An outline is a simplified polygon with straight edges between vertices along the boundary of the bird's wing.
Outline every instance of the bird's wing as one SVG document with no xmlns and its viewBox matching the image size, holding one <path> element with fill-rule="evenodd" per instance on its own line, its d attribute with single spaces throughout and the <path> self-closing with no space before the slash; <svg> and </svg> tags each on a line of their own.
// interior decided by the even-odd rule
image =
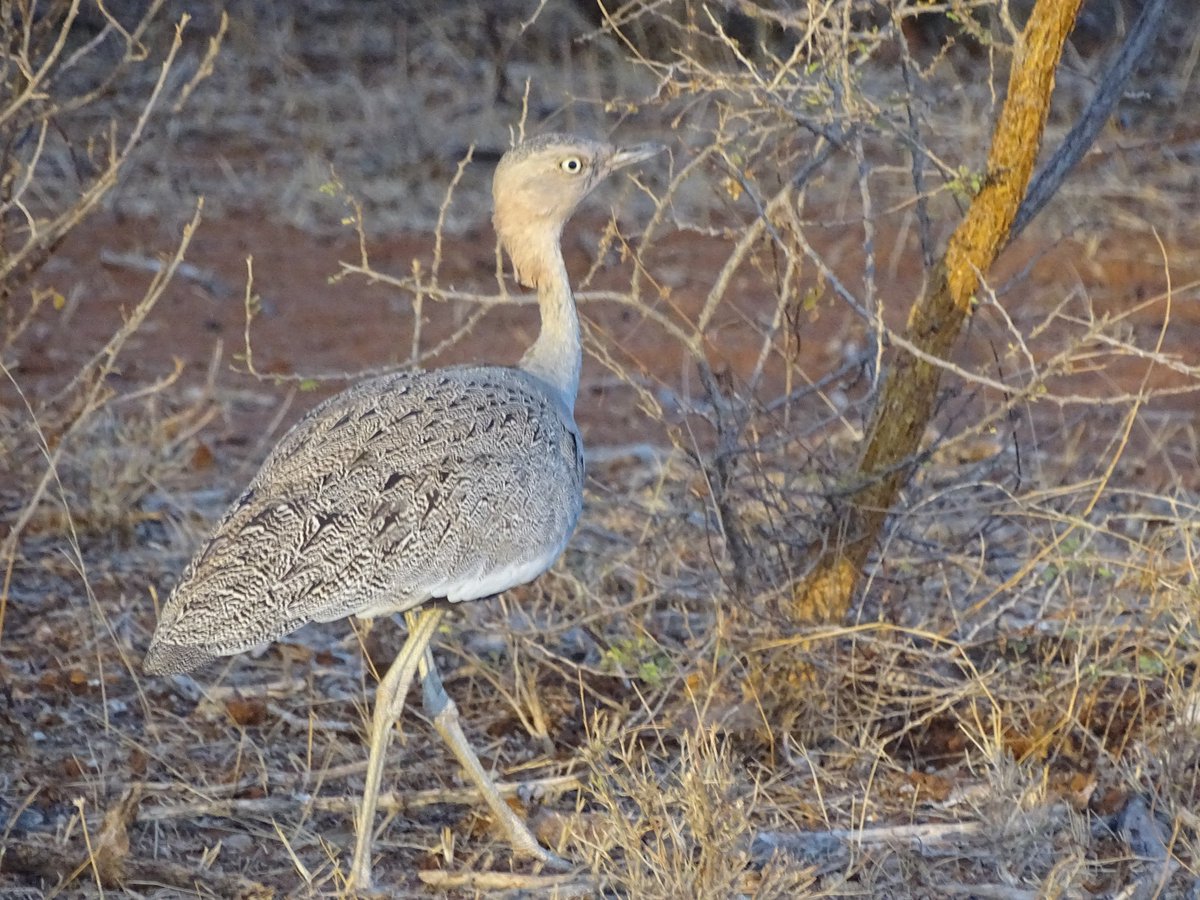
<svg viewBox="0 0 1200 900">
<path fill-rule="evenodd" d="M 460 601 L 497 592 L 540 575 L 561 551 L 578 517 L 582 485 L 581 455 L 573 421 L 531 377 L 511 369 L 465 368 L 423 373 L 402 373 L 363 383 L 317 407 L 281 440 L 252 482 L 221 519 L 211 539 L 190 564 L 164 608 L 146 664 L 155 669 L 173 654 L 190 668 L 204 659 L 235 653 L 279 637 L 308 622 L 408 608 L 434 596 Z"/>
</svg>

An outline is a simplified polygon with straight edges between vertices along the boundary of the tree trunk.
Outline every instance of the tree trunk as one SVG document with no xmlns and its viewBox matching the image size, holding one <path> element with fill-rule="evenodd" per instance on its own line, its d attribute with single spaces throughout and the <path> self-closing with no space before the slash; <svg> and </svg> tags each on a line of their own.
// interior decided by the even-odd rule
<svg viewBox="0 0 1200 900">
<path fill-rule="evenodd" d="M 1058 62 L 1082 0 L 1038 0 L 1013 56 L 1007 95 L 996 125 L 987 164 L 986 179 L 933 271 L 925 291 L 910 311 L 905 337 L 917 348 L 935 359 L 947 359 L 966 319 L 982 273 L 986 273 L 1005 244 L 1030 181 L 1045 126 Z M 886 517 L 913 468 L 922 437 L 933 413 L 942 369 L 926 359 L 902 351 L 885 382 L 868 427 L 851 494 L 835 511 L 826 539 L 811 572 L 795 587 L 791 615 L 800 623 L 839 620 L 847 613 L 865 561 L 877 542 Z"/>
</svg>

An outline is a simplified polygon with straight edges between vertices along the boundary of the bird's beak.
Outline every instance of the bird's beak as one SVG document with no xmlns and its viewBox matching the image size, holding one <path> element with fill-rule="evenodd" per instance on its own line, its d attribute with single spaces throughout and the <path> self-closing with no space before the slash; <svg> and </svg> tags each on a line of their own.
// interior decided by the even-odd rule
<svg viewBox="0 0 1200 900">
<path fill-rule="evenodd" d="M 654 157 L 666 149 L 665 145 L 650 142 L 617 149 L 609 159 L 607 168 L 610 172 L 641 161 Z"/>
</svg>

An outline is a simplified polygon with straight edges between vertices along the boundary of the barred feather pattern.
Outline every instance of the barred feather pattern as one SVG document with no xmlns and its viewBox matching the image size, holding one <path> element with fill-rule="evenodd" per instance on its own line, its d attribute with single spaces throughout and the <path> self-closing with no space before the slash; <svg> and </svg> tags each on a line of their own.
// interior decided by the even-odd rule
<svg viewBox="0 0 1200 900">
<path fill-rule="evenodd" d="M 583 456 L 577 425 L 558 391 L 523 369 L 486 366 L 399 373 L 367 380 L 319 405 L 283 437 L 251 483 L 219 521 L 209 542 L 191 561 L 165 605 L 144 665 L 148 673 L 178 673 L 281 637 L 310 622 L 334 620 L 352 614 L 369 617 L 406 610 L 438 597 L 457 602 L 494 595 L 540 576 L 563 550 L 582 510 Z"/>
</svg>

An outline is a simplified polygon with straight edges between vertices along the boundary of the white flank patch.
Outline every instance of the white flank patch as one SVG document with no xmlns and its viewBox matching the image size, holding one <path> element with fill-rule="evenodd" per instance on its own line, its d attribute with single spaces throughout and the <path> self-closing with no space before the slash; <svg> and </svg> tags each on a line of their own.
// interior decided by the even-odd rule
<svg viewBox="0 0 1200 900">
<path fill-rule="evenodd" d="M 461 579 L 445 582 L 429 589 L 430 596 L 443 596 L 451 602 L 462 602 L 496 595 L 516 586 L 532 581 L 547 570 L 567 545 L 565 540 L 558 545 L 530 560 L 510 564 L 487 572 L 479 571 Z"/>
</svg>

